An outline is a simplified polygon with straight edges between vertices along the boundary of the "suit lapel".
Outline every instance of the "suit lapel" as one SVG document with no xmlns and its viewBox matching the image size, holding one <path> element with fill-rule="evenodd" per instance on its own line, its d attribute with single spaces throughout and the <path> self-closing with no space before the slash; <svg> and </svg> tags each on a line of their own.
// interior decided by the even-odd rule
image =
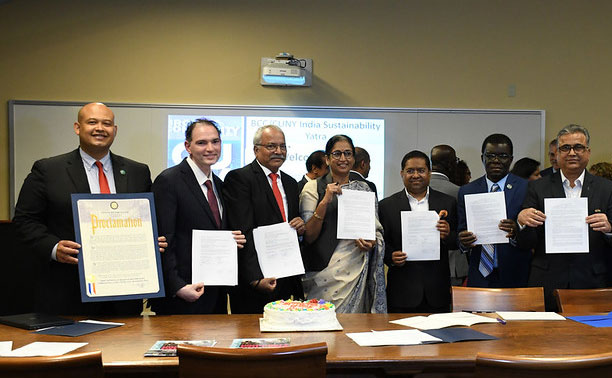
<svg viewBox="0 0 612 378">
<path fill-rule="evenodd" d="M 288 209 L 286 209 L 286 213 L 287 221 L 291 220 L 290 219 L 290 214 L 298 214 L 298 209 L 294 209 L 294 202 L 291 198 L 297 198 L 299 194 L 292 190 L 293 186 L 289 184 L 289 177 L 286 173 L 278 171 L 281 173 L 281 180 L 285 194 L 287 199 L 287 203 Z"/>
<path fill-rule="evenodd" d="M 67 173 L 75 188 L 77 193 L 90 193 L 91 191 L 89 187 L 88 179 L 83 165 L 83 161 L 81 157 L 78 149 L 76 149 L 69 157 L 66 163 L 66 167 Z"/>
<path fill-rule="evenodd" d="M 110 154 L 116 191 L 118 193 L 124 193 L 128 192 L 128 178 L 127 180 L 128 173 L 125 169 L 125 164 L 122 158 L 115 155 L 111 152 Z"/>
<path fill-rule="evenodd" d="M 185 158 L 180 164 L 181 179 L 182 179 L 186 186 L 196 199 L 210 220 L 212 225 L 216 225 L 216 221 L 213 215 L 208 202 L 191 168 Z"/>
<path fill-rule="evenodd" d="M 581 192 L 581 197 L 590 198 L 592 191 L 593 178 L 591 174 L 589 172 L 585 171 L 584 183 L 583 184 Z"/>
<path fill-rule="evenodd" d="M 561 178 L 560 171 L 557 171 L 557 172 L 550 176 L 550 179 L 553 184 L 554 185 L 551 185 L 553 193 L 553 198 L 564 198 L 566 197 L 562 182 L 561 183 Z M 584 189 L 583 192 L 584 194 Z"/>
<path fill-rule="evenodd" d="M 256 179 L 257 185 L 265 194 L 269 207 L 275 209 L 276 214 L 278 219 L 282 220 L 283 218 L 275 198 L 270 184 L 267 177 L 257 161 L 255 159 L 251 165 Z"/>
</svg>

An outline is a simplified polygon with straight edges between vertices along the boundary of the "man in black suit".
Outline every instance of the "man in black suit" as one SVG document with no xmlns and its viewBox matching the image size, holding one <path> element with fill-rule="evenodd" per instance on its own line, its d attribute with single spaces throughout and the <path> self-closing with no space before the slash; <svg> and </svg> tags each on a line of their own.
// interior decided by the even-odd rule
<svg viewBox="0 0 612 378">
<path fill-rule="evenodd" d="M 481 158 L 483 162 L 486 174 L 479 178 L 460 188 L 458 195 L 458 232 L 460 248 L 468 254 L 469 268 L 467 285 L 473 287 L 507 288 L 527 286 L 531 253 L 529 249 L 518 248 L 514 239 L 518 229 L 516 218 L 520 210 L 527 191 L 527 181 L 508 172 L 513 158 L 513 147 L 511 139 L 507 135 L 495 133 L 486 137 L 481 148 L 482 153 Z M 465 195 L 493 192 L 503 191 L 507 218 L 499 220 L 498 228 L 506 233 L 509 243 L 491 244 L 477 244 L 477 235 L 467 229 L 467 218 L 465 208 Z"/>
<path fill-rule="evenodd" d="M 385 231 L 385 262 L 389 268 L 387 278 L 387 296 L 389 312 L 410 313 L 436 313 L 449 311 L 451 301 L 450 288 L 451 284 L 448 257 L 448 248 L 456 248 L 456 199 L 429 187 L 431 173 L 429 157 L 421 151 L 412 151 L 403 157 L 401 175 L 406 188 L 379 202 L 379 217 Z M 440 218 L 436 226 L 440 234 L 440 259 L 427 261 L 406 261 L 407 255 L 402 249 L 401 211 L 427 211 L 432 210 L 439 214 Z"/>
<path fill-rule="evenodd" d="M 529 286 L 543 286 L 545 291 L 546 308 L 549 312 L 558 310 L 553 295 L 554 289 L 571 289 L 601 288 L 607 286 L 607 275 L 610 268 L 606 266 L 606 258 L 612 254 L 611 226 L 610 221 L 612 217 L 612 183 L 608 180 L 592 175 L 585 169 L 588 164 L 590 156 L 590 137 L 587 129 L 579 125 L 571 124 L 562 129 L 558 134 L 557 161 L 561 170 L 553 175 L 529 183 L 528 193 L 523 204 L 523 210 L 519 213 L 518 222 L 521 227 L 517 241 L 526 248 L 535 248 L 529 279 Z M 585 196 L 588 200 L 588 215 L 585 220 L 589 227 L 589 253 L 546 253 L 545 242 L 545 227 L 544 198 L 576 198 Z"/>
<path fill-rule="evenodd" d="M 302 193 L 301 192 L 304 186 L 308 181 L 314 180 L 327 174 L 328 172 L 328 167 L 326 159 L 325 152 L 321 150 L 317 150 L 310 154 L 305 163 L 307 172 L 303 177 L 298 183 L 298 193 Z"/>
<path fill-rule="evenodd" d="M 377 190 L 375 184 L 367 179 L 369 175 L 370 167 L 370 156 L 368 152 L 364 149 L 360 147 L 355 147 L 355 153 L 354 157 L 355 161 L 352 169 L 349 174 L 349 179 L 352 181 L 363 181 L 370 187 L 371 191 L 377 194 Z"/>
<path fill-rule="evenodd" d="M 269 125 L 258 128 L 253 139 L 255 160 L 245 167 L 231 171 L 225 176 L 224 196 L 230 228 L 241 230 L 247 239 L 244 249 L 239 252 L 239 285 L 230 295 L 231 313 L 262 313 L 264 305 L 268 302 L 279 299 L 287 299 L 291 296 L 303 297 L 300 278 L 296 276 L 277 279 L 273 277 L 263 277 L 255 249 L 253 238 L 253 228 L 287 221 L 301 236 L 305 229 L 304 222 L 299 216 L 297 183 L 291 176 L 279 170 L 286 158 L 287 149 L 284 134 L 278 126 Z"/>
<path fill-rule="evenodd" d="M 57 314 L 79 314 L 96 315 L 107 314 L 138 315 L 142 310 L 142 301 L 125 301 L 81 303 L 77 263 L 80 245 L 75 240 L 71 198 L 71 193 L 126 193 L 149 192 L 151 184 L 149 168 L 145 165 L 111 153 L 110 148 L 117 132 L 113 112 L 102 103 L 91 103 L 82 107 L 78 114 L 78 121 L 74 123 L 74 131 L 79 137 L 79 148 L 71 152 L 35 162 L 21 189 L 13 220 L 20 240 L 44 267 L 37 309 L 41 311 Z"/>
<path fill-rule="evenodd" d="M 220 286 L 204 286 L 203 282 L 192 282 L 192 230 L 222 230 L 227 229 L 225 206 L 222 199 L 223 183 L 212 171 L 212 165 L 217 162 L 221 154 L 221 139 L 219 126 L 212 120 L 198 119 L 189 123 L 185 132 L 185 147 L 189 155 L 178 165 L 164 170 L 156 179 L 151 189 L 154 193 L 158 218 L 159 232 L 167 237 L 168 247 L 162 258 L 166 293 L 166 297 L 154 300 L 152 308 L 157 314 L 218 314 L 227 313 L 227 290 Z M 233 233 L 240 249 L 243 245 L 246 239 L 238 230 Z"/>
<path fill-rule="evenodd" d="M 549 161 L 552 166 L 540 171 L 540 176 L 543 177 L 555 174 L 559 170 L 559 166 L 557 162 L 557 137 L 549 143 Z"/>
</svg>

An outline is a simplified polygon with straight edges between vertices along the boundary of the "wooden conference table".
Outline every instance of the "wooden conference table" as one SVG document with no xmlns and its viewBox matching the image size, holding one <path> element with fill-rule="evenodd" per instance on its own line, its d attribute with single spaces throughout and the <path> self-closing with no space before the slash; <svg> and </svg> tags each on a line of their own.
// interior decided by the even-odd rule
<svg viewBox="0 0 612 378">
<path fill-rule="evenodd" d="M 323 332 L 259 333 L 259 315 L 236 315 L 148 316 L 136 318 L 117 318 L 97 319 L 124 322 L 124 326 L 74 338 L 33 334 L 29 331 L 0 325 L 0 340 L 12 340 L 14 349 L 34 341 L 57 341 L 86 342 L 90 344 L 76 351 L 101 350 L 106 376 L 178 376 L 178 359 L 174 357 L 143 357 L 143 353 L 158 340 L 182 340 L 215 339 L 218 347 L 228 347 L 234 338 L 273 337 L 290 337 L 292 345 L 306 344 L 324 341 L 328 346 L 327 364 L 329 375 L 358 373 L 362 376 L 369 373 L 380 376 L 387 374 L 410 374 L 422 372 L 437 372 L 470 373 L 474 368 L 476 353 L 481 352 L 512 355 L 547 356 L 567 356 L 600 353 L 612 351 L 612 328 L 596 328 L 572 321 L 508 321 L 506 325 L 499 324 L 477 324 L 471 328 L 500 338 L 499 340 L 477 341 L 410 346 L 359 347 L 345 333 L 409 328 L 389 323 L 388 321 L 410 316 L 406 314 L 339 314 L 338 318 L 343 327 L 343 331 Z"/>
</svg>

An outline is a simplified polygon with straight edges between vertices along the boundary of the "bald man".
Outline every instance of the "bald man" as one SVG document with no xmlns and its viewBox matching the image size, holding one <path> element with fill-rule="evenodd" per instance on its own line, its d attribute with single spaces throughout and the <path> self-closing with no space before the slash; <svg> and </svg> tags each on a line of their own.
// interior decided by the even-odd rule
<svg viewBox="0 0 612 378">
<path fill-rule="evenodd" d="M 145 165 L 111 153 L 110 148 L 117 133 L 113 112 L 102 103 L 90 103 L 81 108 L 73 128 L 79 139 L 79 148 L 65 154 L 36 161 L 24 182 L 20 192 L 13 221 L 19 238 L 30 255 L 44 267 L 38 294 L 37 310 L 48 313 L 67 315 L 139 315 L 142 309 L 142 300 L 126 301 L 81 303 L 77 262 L 80 245 L 75 242 L 71 197 L 71 193 L 134 193 L 150 191 L 151 183 L 149 168 Z M 104 172 L 108 188 L 100 188 L 100 172 Z"/>
</svg>

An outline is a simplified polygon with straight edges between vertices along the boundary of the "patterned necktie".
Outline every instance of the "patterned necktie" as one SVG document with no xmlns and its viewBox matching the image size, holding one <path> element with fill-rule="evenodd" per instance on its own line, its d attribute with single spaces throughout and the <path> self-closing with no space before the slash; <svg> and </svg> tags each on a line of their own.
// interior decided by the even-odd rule
<svg viewBox="0 0 612 378">
<path fill-rule="evenodd" d="M 95 164 L 98 168 L 99 183 L 100 193 L 103 194 L 111 194 L 108 182 L 104 172 L 102 163 L 100 161 L 96 161 Z"/>
<path fill-rule="evenodd" d="M 496 246 L 491 244 L 483 244 L 481 249 L 481 253 L 479 266 L 479 270 L 481 274 L 485 277 L 489 276 L 493 270 L 494 266 L 495 256 L 496 250 Z M 491 192 L 499 192 L 501 187 L 496 183 L 491 186 Z"/>
<path fill-rule="evenodd" d="M 221 228 L 221 220 L 220 213 L 216 196 L 213 189 L 211 180 L 208 180 L 204 182 L 204 184 L 207 188 L 207 197 L 209 204 L 211 210 L 215 219 L 218 228 Z"/>
<path fill-rule="evenodd" d="M 272 188 L 274 195 L 275 198 L 278 205 L 284 221 L 288 220 L 286 218 L 284 206 L 281 193 L 280 192 L 277 181 L 278 175 L 279 174 L 274 173 L 270 173 L 269 176 L 272 180 Z"/>
</svg>

